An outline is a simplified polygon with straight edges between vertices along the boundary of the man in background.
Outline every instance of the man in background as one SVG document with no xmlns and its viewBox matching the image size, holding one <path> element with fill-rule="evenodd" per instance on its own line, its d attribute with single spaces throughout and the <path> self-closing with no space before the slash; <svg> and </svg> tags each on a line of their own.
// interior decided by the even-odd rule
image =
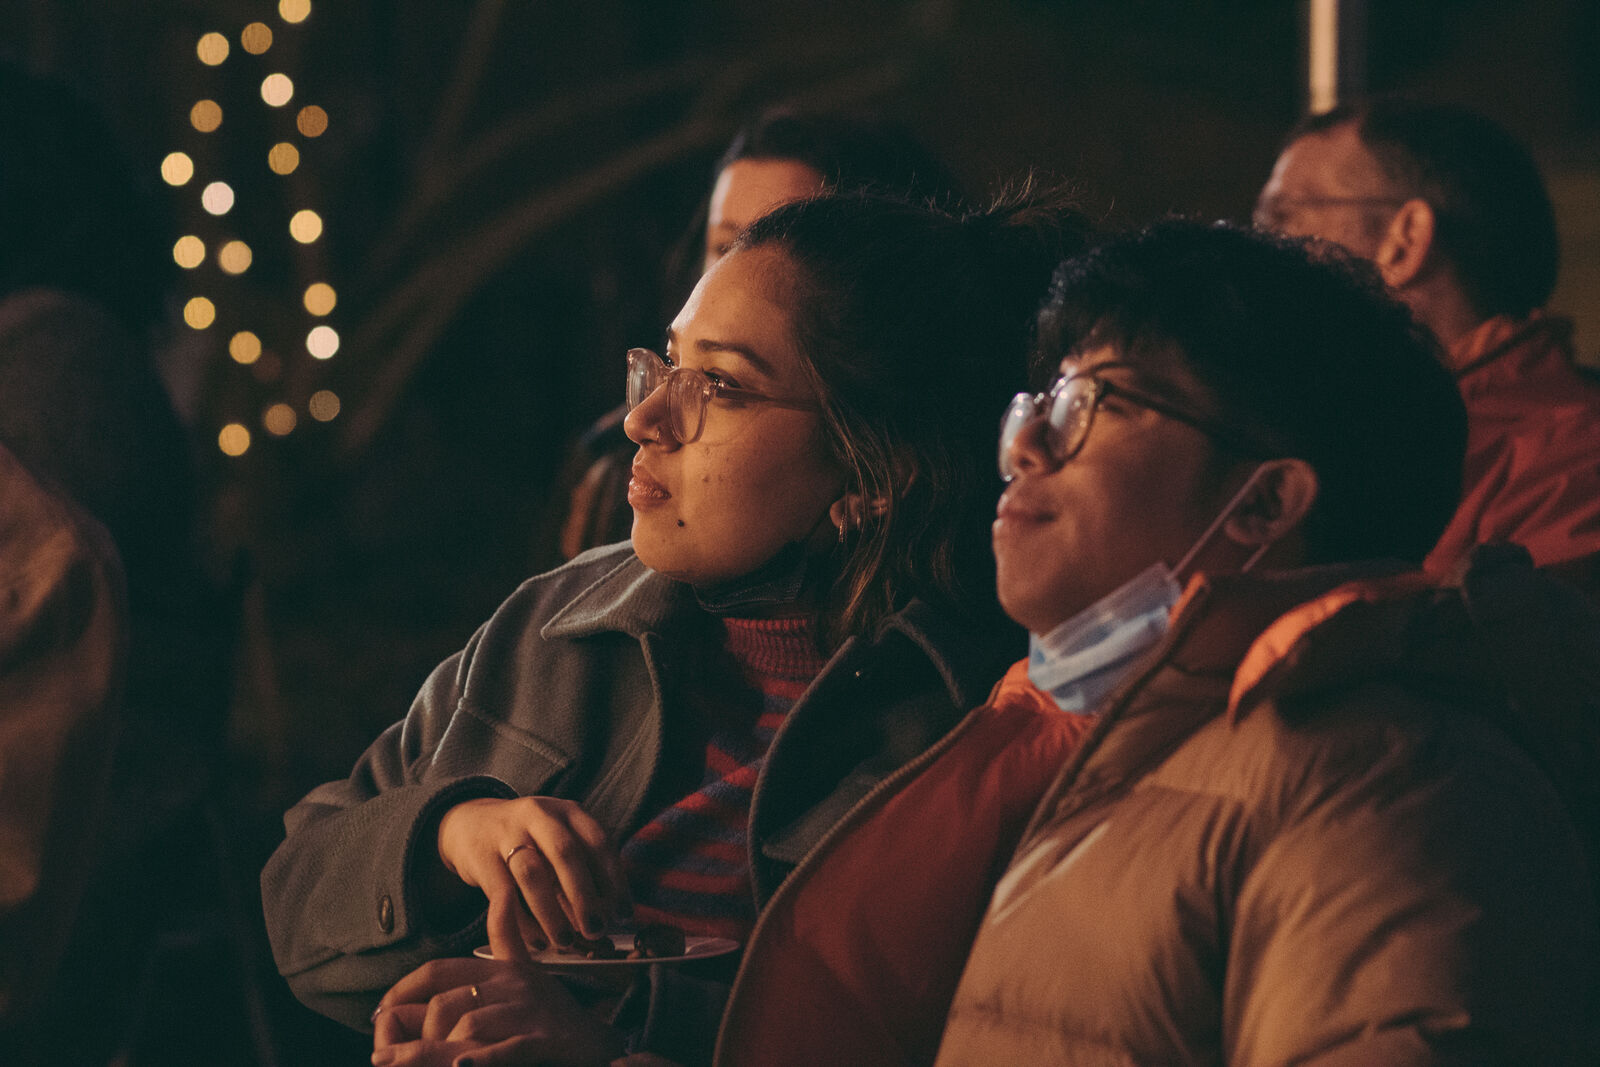
<svg viewBox="0 0 1600 1067">
<path fill-rule="evenodd" d="M 1386 283 L 1440 342 L 1445 363 L 1455 376 L 1470 418 L 1461 504 L 1427 562 L 1431 571 L 1450 569 L 1474 544 L 1508 540 L 1525 546 L 1540 566 L 1555 567 L 1594 592 L 1600 573 L 1600 388 L 1572 366 L 1571 322 L 1543 310 L 1558 277 L 1559 248 L 1552 206 L 1537 167 L 1526 149 L 1490 120 L 1459 107 L 1380 97 L 1306 119 L 1292 131 L 1258 200 L 1254 220 L 1258 228 L 1329 240 L 1374 263 Z"/>
</svg>

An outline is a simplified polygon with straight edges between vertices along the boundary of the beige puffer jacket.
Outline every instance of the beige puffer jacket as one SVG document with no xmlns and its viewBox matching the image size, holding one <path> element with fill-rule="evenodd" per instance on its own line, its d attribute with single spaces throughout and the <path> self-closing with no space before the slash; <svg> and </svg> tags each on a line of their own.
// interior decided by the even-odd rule
<svg viewBox="0 0 1600 1067">
<path fill-rule="evenodd" d="M 1594 1064 L 1595 985 L 1600 956 L 1594 885 L 1578 825 L 1592 829 L 1599 632 L 1576 598 L 1540 584 L 1523 557 L 1480 551 L 1478 568 L 1457 587 L 1438 590 L 1408 575 L 1334 588 L 1346 576 L 1327 571 L 1199 584 L 1180 608 L 1168 637 L 1108 705 L 1104 720 L 1049 791 L 994 897 L 957 991 L 937 1063 L 954 1064 Z"/>
</svg>

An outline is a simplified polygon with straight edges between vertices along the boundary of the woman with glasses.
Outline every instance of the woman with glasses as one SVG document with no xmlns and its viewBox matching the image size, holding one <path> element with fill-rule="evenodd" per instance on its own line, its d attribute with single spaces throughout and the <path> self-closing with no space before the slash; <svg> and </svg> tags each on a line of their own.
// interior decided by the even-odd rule
<svg viewBox="0 0 1600 1067">
<path fill-rule="evenodd" d="M 663 350 L 628 353 L 626 431 L 636 445 L 628 496 L 635 514 L 631 543 L 601 548 L 522 585 L 459 653 L 434 671 L 408 713 L 364 753 L 350 777 L 315 790 L 286 815 L 287 837 L 263 873 L 263 893 L 277 964 L 306 1004 L 362 1029 L 383 991 L 421 962 L 488 946 L 497 960 L 518 961 L 598 935 L 664 921 L 696 939 L 747 941 L 761 905 L 856 801 L 949 730 L 1020 647 L 1020 635 L 994 610 L 987 531 L 997 487 L 984 462 L 1006 384 L 1021 375 L 1032 318 L 1053 264 L 1083 241 L 1077 213 L 1036 196 L 966 219 L 888 199 L 831 197 L 785 206 L 751 226 L 701 281 L 668 332 Z M 689 1060 L 705 1058 L 733 958 L 643 974 L 616 1003 L 613 989 L 576 989 L 614 1015 L 613 1037 Z"/>
<path fill-rule="evenodd" d="M 878 192 L 910 201 L 952 206 L 961 198 L 955 177 L 903 127 L 895 123 L 849 114 L 816 113 L 776 107 L 761 114 L 737 133 L 718 161 L 707 200 L 669 270 L 674 279 L 673 306 L 693 284 L 684 276 L 698 276 L 717 262 L 747 225 L 781 204 L 815 196 L 825 191 L 840 193 Z M 627 408 L 620 407 L 604 414 L 581 437 L 561 481 L 572 488 L 560 494 L 564 507 L 559 538 L 562 557 L 569 560 L 585 549 L 628 539 L 633 517 L 626 495 L 635 448 L 622 427 Z"/>
</svg>

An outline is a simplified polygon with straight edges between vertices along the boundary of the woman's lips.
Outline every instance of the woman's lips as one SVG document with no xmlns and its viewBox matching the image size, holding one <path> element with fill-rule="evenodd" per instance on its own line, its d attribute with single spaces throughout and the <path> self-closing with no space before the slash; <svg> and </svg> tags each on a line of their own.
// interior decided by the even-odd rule
<svg viewBox="0 0 1600 1067">
<path fill-rule="evenodd" d="M 635 463 L 631 470 L 631 476 L 627 490 L 627 498 L 631 508 L 641 508 L 655 506 L 670 499 L 671 495 L 663 485 Z"/>
</svg>

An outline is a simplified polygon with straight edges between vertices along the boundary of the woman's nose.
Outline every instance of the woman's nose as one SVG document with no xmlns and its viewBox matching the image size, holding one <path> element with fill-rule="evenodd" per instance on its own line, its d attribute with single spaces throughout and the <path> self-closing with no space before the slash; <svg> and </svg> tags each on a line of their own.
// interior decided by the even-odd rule
<svg viewBox="0 0 1600 1067">
<path fill-rule="evenodd" d="M 667 390 L 662 383 L 625 415 L 623 426 L 625 435 L 636 444 L 653 443 L 659 445 L 676 444 L 675 439 L 670 431 L 670 420 L 668 412 Z"/>
</svg>

